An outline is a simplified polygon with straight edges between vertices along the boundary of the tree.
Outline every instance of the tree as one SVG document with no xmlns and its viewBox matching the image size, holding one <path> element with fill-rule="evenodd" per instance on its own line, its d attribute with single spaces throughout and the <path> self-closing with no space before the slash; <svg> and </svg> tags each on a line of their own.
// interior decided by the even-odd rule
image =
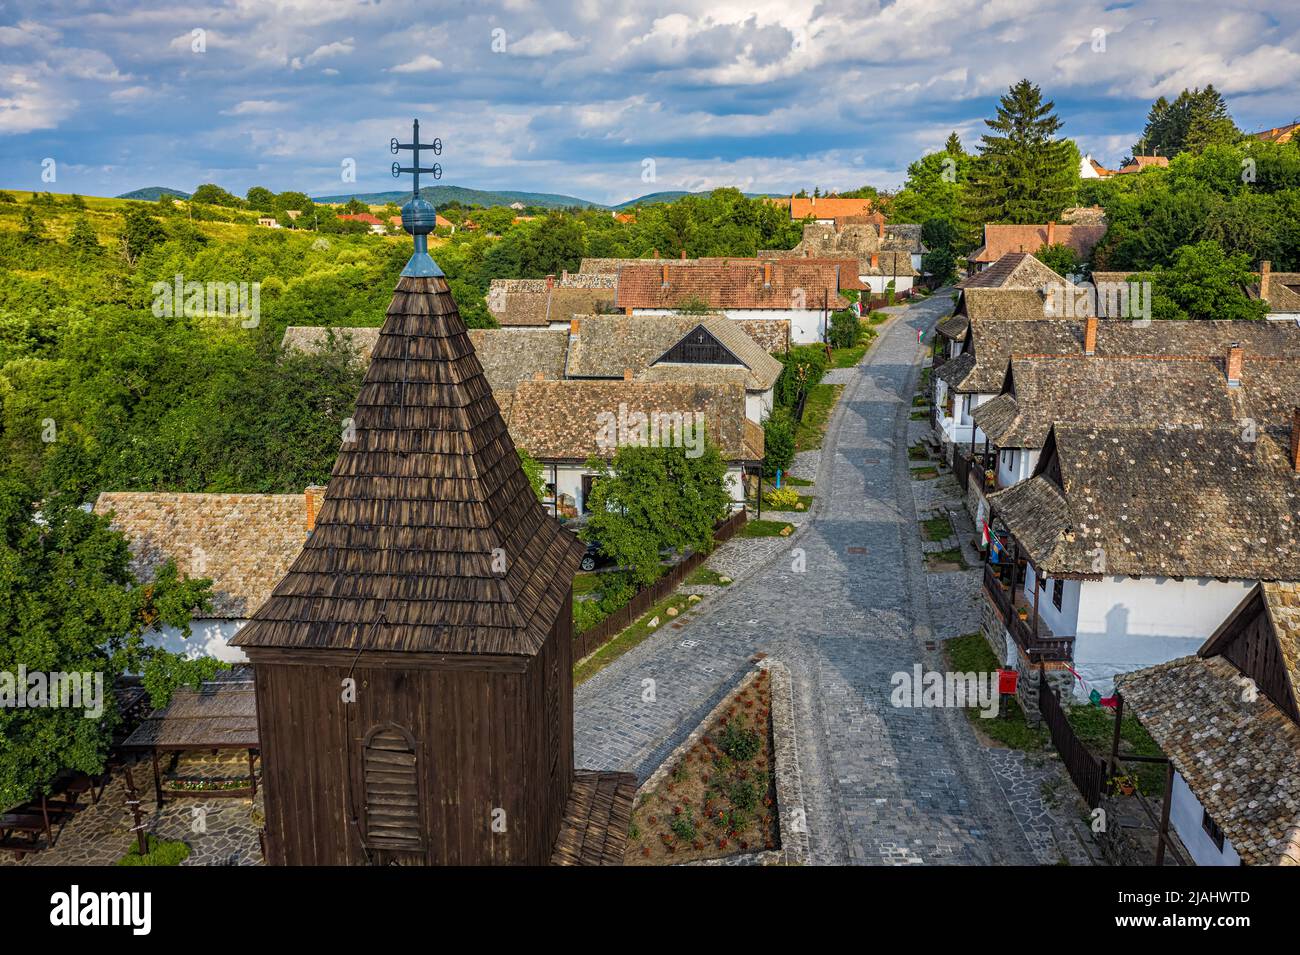
<svg viewBox="0 0 1300 955">
<path fill-rule="evenodd" d="M 246 201 L 248 206 L 253 209 L 266 212 L 270 212 L 274 210 L 275 195 L 267 188 L 260 186 L 253 186 L 246 191 Z"/>
<path fill-rule="evenodd" d="M 956 276 L 957 247 L 959 240 L 959 234 L 952 220 L 945 218 L 931 218 L 922 223 L 922 243 L 928 251 L 922 256 L 922 270 L 931 274 L 932 281 L 940 285 L 946 284 Z"/>
<path fill-rule="evenodd" d="M 995 118 L 984 121 L 992 132 L 982 135 L 980 151 L 973 168 L 970 196 L 976 223 L 1037 223 L 1053 221 L 1059 217 L 1061 210 L 1074 204 L 1079 184 L 1079 153 L 1072 141 L 1056 138 L 1063 122 L 1054 114 L 1054 102 L 1043 100 L 1039 87 L 1024 78 L 1000 98 Z"/>
<path fill-rule="evenodd" d="M 23 244 L 35 244 L 45 239 L 45 227 L 42 219 L 31 206 L 23 206 L 21 213 L 20 240 Z"/>
<path fill-rule="evenodd" d="M 236 208 L 242 208 L 245 202 L 219 186 L 210 182 L 197 187 L 191 197 L 192 202 Z"/>
<path fill-rule="evenodd" d="M 1083 263 L 1074 249 L 1067 245 L 1059 243 L 1043 247 L 1034 254 L 1036 258 L 1059 275 L 1066 278 L 1081 271 Z"/>
<path fill-rule="evenodd" d="M 713 549 L 713 527 L 725 514 L 731 498 L 725 486 L 726 466 L 716 448 L 707 442 L 701 455 L 692 457 L 684 447 L 649 447 L 629 444 L 619 447 L 611 461 L 593 458 L 586 465 L 597 473 L 589 499 L 590 515 L 580 536 L 586 541 L 597 541 L 606 555 L 626 568 L 634 581 L 644 586 L 654 582 L 660 574 L 659 555 L 665 548 L 691 548 L 702 553 Z"/>
<path fill-rule="evenodd" d="M 0 751 L 0 803 L 8 807 L 46 791 L 59 771 L 75 770 L 93 774 L 102 772 L 114 725 L 120 720 L 111 693 L 114 681 L 122 672 L 139 672 L 164 651 L 147 649 L 142 635 L 154 626 L 171 625 L 188 632 L 192 612 L 209 606 L 210 580 L 180 580 L 173 564 L 163 565 L 151 581 L 138 581 L 129 570 L 130 553 L 123 535 L 110 529 L 108 517 L 83 512 L 74 498 L 58 495 L 43 502 L 38 516 L 34 492 L 11 480 L 0 481 L 0 674 L 17 674 L 22 666 L 28 674 L 102 674 L 103 711 L 94 718 L 86 718 L 94 708 L 83 698 L 80 706 L 0 707 L 0 735 L 7 743 Z M 29 686 L 6 686 L 10 692 L 26 692 Z"/>
<path fill-rule="evenodd" d="M 354 196 L 349 199 L 343 206 L 340 212 L 344 214 L 361 214 L 370 212 L 369 206 L 359 200 Z"/>
<path fill-rule="evenodd" d="M 795 426 L 788 409 L 775 407 L 763 422 L 765 456 L 763 464 L 763 474 L 767 477 L 774 477 L 778 470 L 783 471 L 789 467 L 795 455 Z"/>
<path fill-rule="evenodd" d="M 1213 320 L 1263 319 L 1267 311 L 1267 303 L 1249 298 L 1241 290 L 1256 279 L 1250 268 L 1250 257 L 1245 253 L 1228 254 L 1214 241 L 1204 241 L 1178 250 L 1171 267 L 1155 270 L 1152 303 L 1153 317 Z"/>
<path fill-rule="evenodd" d="M 160 223 L 151 215 L 144 206 L 133 204 L 124 215 L 124 231 L 122 235 L 122 244 L 123 252 L 128 264 L 134 265 L 142 255 L 166 240 L 166 234 Z"/>
<path fill-rule="evenodd" d="M 524 450 L 516 448 L 517 454 L 522 469 L 529 482 L 539 502 L 545 498 L 546 488 L 543 477 L 541 464 Z"/>
<path fill-rule="evenodd" d="M 856 312 L 850 308 L 833 312 L 830 317 L 830 324 L 828 339 L 832 348 L 851 348 L 857 345 L 861 335 L 861 327 L 859 318 Z"/>
<path fill-rule="evenodd" d="M 88 255 L 98 253 L 101 249 L 96 235 L 85 216 L 80 216 L 75 221 L 68 238 L 68 246 L 80 255 Z"/>
<path fill-rule="evenodd" d="M 1242 136 L 1229 115 L 1225 100 L 1211 84 L 1203 89 L 1183 90 L 1172 103 L 1162 96 L 1152 104 L 1142 136 L 1132 148 L 1132 155 L 1162 155 L 1172 159 L 1185 151 L 1199 155 L 1208 145 L 1233 143 Z"/>
</svg>

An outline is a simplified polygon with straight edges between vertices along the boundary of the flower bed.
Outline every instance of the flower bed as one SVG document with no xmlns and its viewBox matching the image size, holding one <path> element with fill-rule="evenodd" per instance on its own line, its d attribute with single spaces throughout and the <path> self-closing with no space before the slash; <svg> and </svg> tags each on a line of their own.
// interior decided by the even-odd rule
<svg viewBox="0 0 1300 955">
<path fill-rule="evenodd" d="M 737 690 L 716 709 L 694 743 L 673 757 L 677 761 L 651 778 L 633 813 L 626 863 L 656 865 L 685 863 L 777 848 L 779 844 L 771 706 L 771 683 L 769 671 L 761 669 L 743 681 Z"/>
</svg>

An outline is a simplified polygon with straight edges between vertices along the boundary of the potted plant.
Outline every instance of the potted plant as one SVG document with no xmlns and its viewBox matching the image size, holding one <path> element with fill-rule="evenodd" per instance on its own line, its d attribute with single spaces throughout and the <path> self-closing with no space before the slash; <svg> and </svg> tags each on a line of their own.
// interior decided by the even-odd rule
<svg viewBox="0 0 1300 955">
<path fill-rule="evenodd" d="M 1138 791 L 1138 782 L 1135 776 L 1126 773 L 1117 775 L 1112 780 L 1112 784 L 1117 791 L 1126 796 L 1132 795 Z"/>
</svg>

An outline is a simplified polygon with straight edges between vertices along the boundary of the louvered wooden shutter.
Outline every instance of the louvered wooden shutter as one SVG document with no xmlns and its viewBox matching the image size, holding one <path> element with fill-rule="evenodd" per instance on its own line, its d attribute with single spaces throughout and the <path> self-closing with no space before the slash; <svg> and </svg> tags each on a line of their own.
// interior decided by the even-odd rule
<svg viewBox="0 0 1300 955">
<path fill-rule="evenodd" d="M 417 757 L 413 739 L 397 726 L 384 726 L 371 731 L 364 746 L 363 763 L 367 842 L 372 848 L 405 850 L 420 850 L 424 844 L 421 835 Z"/>
</svg>

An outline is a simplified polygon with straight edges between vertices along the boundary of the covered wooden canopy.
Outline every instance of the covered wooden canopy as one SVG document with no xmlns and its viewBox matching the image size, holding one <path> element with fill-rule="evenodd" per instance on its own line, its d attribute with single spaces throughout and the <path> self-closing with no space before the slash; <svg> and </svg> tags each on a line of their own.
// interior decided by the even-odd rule
<svg viewBox="0 0 1300 955">
<path fill-rule="evenodd" d="M 236 671 L 235 678 L 205 682 L 196 689 L 184 687 L 175 691 L 167 707 L 153 711 L 122 744 L 123 749 L 141 751 L 180 751 L 204 749 L 257 749 L 258 735 L 255 692 L 251 673 Z"/>
</svg>

